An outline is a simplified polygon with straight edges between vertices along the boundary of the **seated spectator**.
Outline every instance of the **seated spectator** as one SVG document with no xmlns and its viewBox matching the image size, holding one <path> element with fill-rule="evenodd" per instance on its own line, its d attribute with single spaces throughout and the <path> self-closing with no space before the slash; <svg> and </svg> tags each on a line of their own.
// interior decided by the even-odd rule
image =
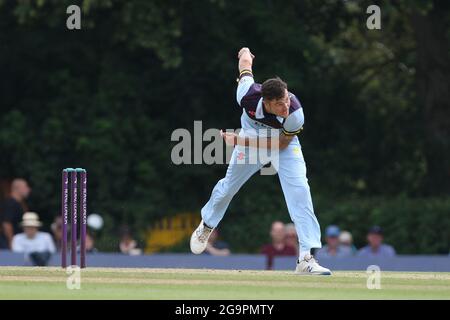
<svg viewBox="0 0 450 320">
<path fill-rule="evenodd" d="M 358 252 L 358 256 L 371 257 L 393 257 L 396 253 L 393 247 L 389 245 L 383 243 L 383 230 L 378 226 L 374 226 L 370 228 L 367 237 L 368 245 L 362 248 Z"/>
<path fill-rule="evenodd" d="M 95 253 L 99 252 L 97 248 L 95 248 L 95 241 L 94 236 L 90 230 L 87 230 L 85 241 L 85 247 L 86 253 L 92 254 Z M 77 253 L 80 253 L 81 249 L 81 247 L 79 243 L 77 246 Z"/>
<path fill-rule="evenodd" d="M 53 237 L 54 242 L 58 251 L 62 250 L 61 249 L 62 241 L 62 218 L 61 216 L 57 216 L 54 218 L 54 222 L 51 225 L 51 229 Z"/>
<path fill-rule="evenodd" d="M 269 270 L 273 268 L 273 260 L 275 256 L 297 256 L 298 252 L 295 248 L 287 245 L 285 241 L 286 239 L 286 232 L 285 227 L 283 223 L 279 221 L 276 221 L 272 223 L 270 235 L 272 239 L 272 243 L 264 245 L 261 250 L 261 253 L 267 255 L 267 264 L 266 268 Z"/>
<path fill-rule="evenodd" d="M 341 246 L 339 242 L 340 230 L 336 225 L 331 225 L 326 228 L 326 244 L 321 248 L 316 251 L 315 256 L 319 259 L 323 258 L 338 257 L 345 257 L 351 255 L 351 249 L 347 247 Z"/>
<path fill-rule="evenodd" d="M 142 251 L 137 245 L 137 241 L 134 240 L 131 234 L 130 230 L 127 226 L 123 226 L 121 229 L 121 236 L 119 245 L 120 251 L 121 253 L 131 255 L 139 255 L 143 252 Z"/>
<path fill-rule="evenodd" d="M 12 242 L 12 251 L 26 254 L 25 255 L 26 261 L 36 266 L 43 266 L 47 265 L 52 254 L 56 252 L 55 246 L 50 234 L 48 233 L 38 231 L 38 228 L 42 226 L 42 225 L 37 214 L 33 212 L 26 212 L 23 216 L 21 224 L 24 232 L 14 236 Z"/>
<path fill-rule="evenodd" d="M 352 234 L 348 231 L 341 231 L 341 232 L 339 236 L 339 241 L 341 246 L 350 250 L 353 255 L 357 253 L 357 249 L 353 244 L 353 239 Z"/>
<path fill-rule="evenodd" d="M 287 246 L 292 247 L 296 249 L 297 252 L 299 248 L 299 242 L 296 231 L 295 226 L 293 223 L 289 223 L 285 225 L 285 229 L 286 235 L 285 242 Z"/>
<path fill-rule="evenodd" d="M 95 247 L 95 241 L 93 235 L 89 232 L 87 232 L 86 237 L 85 247 L 86 249 L 86 253 L 97 253 L 98 251 Z"/>
<path fill-rule="evenodd" d="M 208 254 L 216 256 L 226 256 L 230 255 L 230 252 L 228 244 L 226 242 L 218 240 L 219 236 L 219 233 L 217 229 L 214 229 L 211 234 L 208 240 L 208 243 L 206 248 L 205 253 Z"/>
</svg>

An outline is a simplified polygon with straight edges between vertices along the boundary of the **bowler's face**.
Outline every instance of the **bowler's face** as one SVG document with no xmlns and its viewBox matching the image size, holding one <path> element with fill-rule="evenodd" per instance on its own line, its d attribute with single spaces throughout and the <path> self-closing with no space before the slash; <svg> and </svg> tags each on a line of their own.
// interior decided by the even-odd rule
<svg viewBox="0 0 450 320">
<path fill-rule="evenodd" d="M 285 88 L 285 94 L 283 98 L 270 100 L 265 100 L 264 102 L 269 108 L 272 113 L 278 116 L 285 118 L 289 115 L 290 101 L 289 95 L 287 90 Z"/>
</svg>

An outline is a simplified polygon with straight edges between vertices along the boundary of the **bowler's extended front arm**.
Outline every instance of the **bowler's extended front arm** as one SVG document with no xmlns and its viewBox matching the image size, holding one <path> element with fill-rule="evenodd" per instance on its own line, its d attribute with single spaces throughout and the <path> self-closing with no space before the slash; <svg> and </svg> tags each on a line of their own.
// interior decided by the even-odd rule
<svg viewBox="0 0 450 320">
<path fill-rule="evenodd" d="M 237 145 L 246 147 L 250 147 L 268 149 L 277 149 L 282 150 L 286 148 L 294 137 L 294 135 L 289 136 L 282 133 L 276 137 L 260 137 L 254 138 L 246 137 L 242 137 L 232 132 L 225 132 L 221 131 L 221 135 L 224 139 L 227 144 L 232 146 Z"/>
</svg>

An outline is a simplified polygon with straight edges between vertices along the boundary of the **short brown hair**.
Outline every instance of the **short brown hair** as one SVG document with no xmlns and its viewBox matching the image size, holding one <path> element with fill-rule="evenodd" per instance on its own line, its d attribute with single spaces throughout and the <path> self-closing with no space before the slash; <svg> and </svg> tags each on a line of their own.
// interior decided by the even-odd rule
<svg viewBox="0 0 450 320">
<path fill-rule="evenodd" d="M 287 90 L 287 84 L 282 80 L 278 77 L 277 77 L 266 80 L 262 85 L 261 90 L 262 97 L 267 100 L 279 99 L 283 98 L 285 94 L 285 90 Z"/>
</svg>

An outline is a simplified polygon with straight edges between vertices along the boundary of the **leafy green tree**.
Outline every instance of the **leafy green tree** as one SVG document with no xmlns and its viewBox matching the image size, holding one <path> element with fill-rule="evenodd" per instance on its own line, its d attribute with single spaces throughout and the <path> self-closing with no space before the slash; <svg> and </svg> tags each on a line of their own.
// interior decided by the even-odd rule
<svg viewBox="0 0 450 320">
<path fill-rule="evenodd" d="M 30 204 L 48 222 L 59 212 L 60 170 L 65 167 L 85 167 L 89 174 L 89 210 L 102 214 L 107 221 L 103 236 L 104 249 L 115 249 L 108 237 L 115 237 L 118 226 L 124 222 L 143 232 L 148 223 L 180 211 L 198 211 L 208 197 L 214 184 L 225 173 L 226 165 L 173 165 L 170 158 L 172 131 L 177 128 L 193 129 L 193 120 L 203 120 L 203 128 L 238 128 L 240 115 L 234 96 L 237 67 L 236 53 L 241 46 L 249 46 L 256 55 L 254 70 L 257 82 L 278 74 L 301 99 L 306 115 L 305 129 L 300 137 L 318 213 L 325 224 L 339 216 L 352 227 L 361 243 L 368 223 L 378 221 L 376 215 L 360 224 L 361 214 L 351 209 L 360 199 L 368 212 L 396 210 L 417 206 L 431 215 L 433 224 L 447 207 L 444 197 L 450 191 L 449 102 L 449 2 L 444 0 L 420 1 L 375 1 L 381 8 L 382 30 L 368 30 L 366 8 L 374 1 L 268 1 L 252 0 L 243 2 L 222 0 L 199 1 L 125 0 L 32 0 L 26 1 L 0 1 L 0 177 L 6 179 L 21 176 L 29 179 L 34 189 Z M 224 233 L 231 236 L 241 223 L 258 225 L 260 232 L 251 239 L 242 239 L 248 246 L 239 250 L 255 250 L 267 235 L 266 230 L 271 220 L 287 216 L 277 177 L 254 177 L 233 202 L 226 218 Z M 66 7 L 75 3 L 82 8 L 81 30 L 66 30 Z M 409 240 L 424 252 L 435 237 L 423 232 L 425 239 Z M 415 251 L 402 236 L 393 236 L 405 253 Z M 331 210 L 324 199 L 331 199 L 338 209 Z M 435 252 L 445 252 L 443 247 L 431 246 Z M 437 210 L 427 209 L 428 198 Z M 376 199 L 390 203 L 385 208 Z"/>
</svg>

